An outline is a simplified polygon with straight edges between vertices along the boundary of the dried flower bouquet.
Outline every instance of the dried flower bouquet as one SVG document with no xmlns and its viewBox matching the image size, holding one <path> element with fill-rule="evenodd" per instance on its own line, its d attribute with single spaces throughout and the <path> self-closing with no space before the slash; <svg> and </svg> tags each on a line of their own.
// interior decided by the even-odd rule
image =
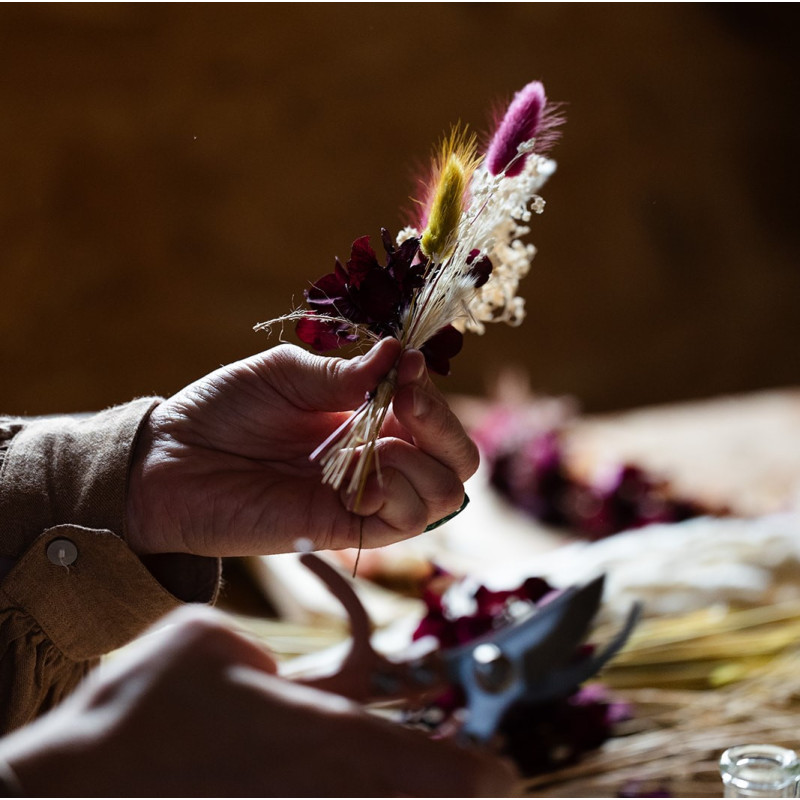
<svg viewBox="0 0 800 800">
<path fill-rule="evenodd" d="M 367 235 L 354 241 L 346 266 L 336 259 L 334 271 L 318 279 L 305 293 L 308 307 L 254 327 L 268 331 L 275 323 L 294 320 L 298 337 L 319 352 L 334 350 L 346 344 L 396 337 L 405 348 L 420 349 L 430 370 L 446 376 L 450 372 L 450 360 L 461 350 L 464 330 L 483 333 L 485 322 L 503 322 L 518 326 L 524 318 L 524 300 L 517 296 L 519 282 L 527 273 L 536 248 L 523 240 L 533 213 L 541 213 L 545 202 L 537 193 L 556 166 L 546 155 L 563 120 L 556 107 L 547 101 L 543 85 L 535 80 L 518 92 L 499 122 L 484 154 L 480 154 L 476 137 L 460 126 L 453 129 L 436 154 L 418 206 L 419 218 L 395 238 L 382 229 L 385 263 L 380 263 Z M 339 490 L 344 483 L 356 509 L 372 466 L 381 478 L 375 445 L 395 391 L 396 372 L 391 371 L 350 418 L 310 455 L 322 465 L 322 481 Z"/>
</svg>

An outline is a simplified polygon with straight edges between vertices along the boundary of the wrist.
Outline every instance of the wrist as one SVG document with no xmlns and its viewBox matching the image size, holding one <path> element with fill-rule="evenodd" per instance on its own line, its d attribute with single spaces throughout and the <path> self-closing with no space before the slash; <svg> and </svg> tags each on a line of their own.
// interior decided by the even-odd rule
<svg viewBox="0 0 800 800">
<path fill-rule="evenodd" d="M 221 564 L 219 559 L 192 555 L 184 549 L 180 537 L 170 539 L 163 535 L 163 528 L 159 520 L 159 497 L 170 497 L 169 479 L 159 467 L 164 457 L 158 450 L 156 431 L 158 427 L 158 408 L 143 424 L 133 448 L 129 469 L 126 497 L 126 517 L 124 538 L 128 547 L 138 558 L 156 580 L 175 597 L 183 602 L 215 603 L 221 576 Z"/>
<path fill-rule="evenodd" d="M 144 499 L 146 479 L 145 475 L 147 458 L 153 447 L 153 437 L 151 417 L 143 423 L 136 439 L 132 452 L 127 480 L 125 507 L 124 539 L 132 551 L 139 555 L 153 552 L 149 546 L 145 532 L 149 527 L 146 520 L 146 514 L 147 504 Z"/>
</svg>

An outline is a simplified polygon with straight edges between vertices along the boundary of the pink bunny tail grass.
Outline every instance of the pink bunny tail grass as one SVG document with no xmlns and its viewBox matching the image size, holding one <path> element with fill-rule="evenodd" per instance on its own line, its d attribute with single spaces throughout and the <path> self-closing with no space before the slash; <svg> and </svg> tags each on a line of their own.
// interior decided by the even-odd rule
<svg viewBox="0 0 800 800">
<path fill-rule="evenodd" d="M 503 172 L 510 178 L 522 172 L 527 156 L 519 154 L 518 146 L 535 138 L 535 153 L 544 154 L 555 142 L 559 135 L 557 129 L 563 122 L 563 117 L 552 104 L 548 104 L 543 85 L 538 81 L 533 81 L 516 93 L 505 114 L 497 127 L 488 147 L 486 155 L 486 167 L 490 174 L 497 175 Z"/>
</svg>

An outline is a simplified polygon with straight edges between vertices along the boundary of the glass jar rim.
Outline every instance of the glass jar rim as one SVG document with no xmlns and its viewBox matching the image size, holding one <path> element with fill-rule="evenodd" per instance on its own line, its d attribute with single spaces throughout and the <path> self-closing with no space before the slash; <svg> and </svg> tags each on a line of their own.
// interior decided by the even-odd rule
<svg viewBox="0 0 800 800">
<path fill-rule="evenodd" d="M 800 776 L 800 759 L 795 751 L 782 746 L 767 744 L 747 744 L 730 747 L 722 753 L 719 764 L 723 782 L 732 784 L 739 789 L 748 789 L 758 791 L 766 791 L 770 789 L 782 789 L 797 781 Z M 774 780 L 758 780 L 758 766 L 773 768 Z M 751 775 L 740 775 L 739 770 L 744 771 L 749 769 Z"/>
</svg>

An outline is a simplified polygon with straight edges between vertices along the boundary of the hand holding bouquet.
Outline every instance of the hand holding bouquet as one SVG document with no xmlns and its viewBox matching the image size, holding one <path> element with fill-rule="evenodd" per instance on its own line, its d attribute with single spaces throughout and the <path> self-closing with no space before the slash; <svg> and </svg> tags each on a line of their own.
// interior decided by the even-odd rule
<svg viewBox="0 0 800 800">
<path fill-rule="evenodd" d="M 382 264 L 366 235 L 355 241 L 346 265 L 336 259 L 334 271 L 321 277 L 305 293 L 308 307 L 255 327 L 268 330 L 276 321 L 295 320 L 298 338 L 318 351 L 330 351 L 352 342 L 374 342 L 388 336 L 397 338 L 405 349 L 420 349 L 430 370 L 447 376 L 451 359 L 461 350 L 464 331 L 483 332 L 485 323 L 502 321 L 517 326 L 524 317 L 524 302 L 517 294 L 519 282 L 527 273 L 536 248 L 522 241 L 533 213 L 541 213 L 545 203 L 537 193 L 556 166 L 545 155 L 555 141 L 562 118 L 546 97 L 542 83 L 532 81 L 517 93 L 497 126 L 484 155 L 479 154 L 476 137 L 460 126 L 453 129 L 436 154 L 419 203 L 419 219 L 395 238 L 384 229 L 381 237 L 385 257 Z M 322 481 L 339 490 L 345 482 L 355 511 L 372 467 L 381 477 L 375 445 L 394 393 L 396 374 L 393 369 L 344 423 L 310 455 L 322 465 Z"/>
</svg>

